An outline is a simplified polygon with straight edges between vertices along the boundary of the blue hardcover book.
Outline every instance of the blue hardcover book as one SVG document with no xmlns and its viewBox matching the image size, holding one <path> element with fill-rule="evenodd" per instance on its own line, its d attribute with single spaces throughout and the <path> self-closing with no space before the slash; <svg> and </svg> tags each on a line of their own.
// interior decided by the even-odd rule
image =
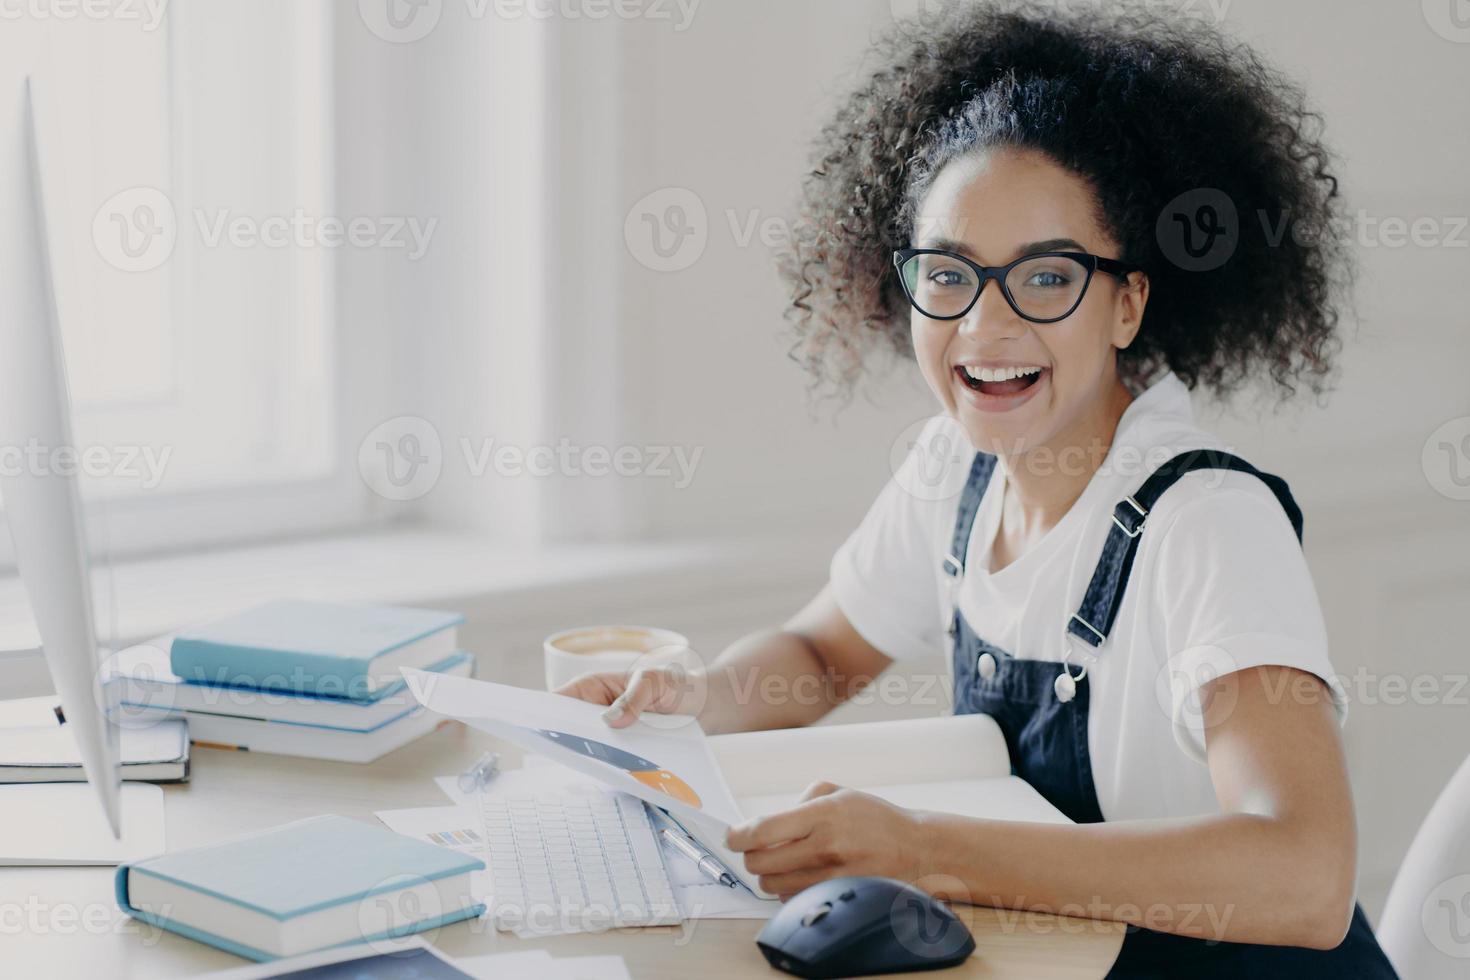
<svg viewBox="0 0 1470 980">
<path fill-rule="evenodd" d="M 282 599 L 177 634 L 170 645 L 171 672 L 187 682 L 365 700 L 401 680 L 400 666 L 423 668 L 449 657 L 457 650 L 457 629 L 464 617 L 456 613 L 399 607 L 343 604 Z"/>
<path fill-rule="evenodd" d="M 482 860 L 337 815 L 308 818 L 234 841 L 159 856 L 118 868 L 115 883 L 118 905 L 135 918 L 259 962 L 326 948 L 402 936 L 483 914 L 484 906 L 471 897 L 471 873 L 485 868 Z"/>
</svg>

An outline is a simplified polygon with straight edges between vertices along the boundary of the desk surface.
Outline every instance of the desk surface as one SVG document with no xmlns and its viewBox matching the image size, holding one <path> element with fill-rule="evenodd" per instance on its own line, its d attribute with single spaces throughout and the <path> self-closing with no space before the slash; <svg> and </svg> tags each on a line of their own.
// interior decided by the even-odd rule
<svg viewBox="0 0 1470 980">
<path fill-rule="evenodd" d="M 455 723 L 448 723 L 429 736 L 366 766 L 196 748 L 191 784 L 165 787 L 169 850 L 199 845 L 328 811 L 374 823 L 373 810 L 449 804 L 430 778 L 468 767 L 495 740 Z M 125 917 L 113 901 L 111 868 L 0 868 L 0 933 L 6 976 L 135 980 L 182 976 L 240 965 L 241 959 Z M 482 921 L 453 924 L 425 937 L 451 956 L 543 948 L 557 955 L 621 954 L 635 980 L 780 976 L 767 965 L 752 941 L 760 923 L 749 920 L 693 920 L 680 926 L 523 940 L 495 931 Z M 1121 946 L 1122 927 L 1112 923 L 976 908 L 958 908 L 977 940 L 977 952 L 963 968 L 943 975 L 961 977 L 1090 980 L 1104 976 Z M 515 749 L 497 745 L 511 760 Z"/>
</svg>

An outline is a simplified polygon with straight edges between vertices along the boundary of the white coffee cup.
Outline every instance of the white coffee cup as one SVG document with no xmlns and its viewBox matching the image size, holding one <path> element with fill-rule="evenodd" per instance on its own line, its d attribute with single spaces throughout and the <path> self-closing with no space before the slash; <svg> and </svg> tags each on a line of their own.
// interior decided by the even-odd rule
<svg viewBox="0 0 1470 980">
<path fill-rule="evenodd" d="M 629 671 L 641 660 L 652 654 L 667 654 L 674 656 L 688 648 L 688 639 L 681 634 L 667 629 L 636 626 L 594 626 L 564 630 L 546 637 L 543 646 L 547 690 L 556 690 L 580 675 L 591 672 L 614 671 Z"/>
</svg>

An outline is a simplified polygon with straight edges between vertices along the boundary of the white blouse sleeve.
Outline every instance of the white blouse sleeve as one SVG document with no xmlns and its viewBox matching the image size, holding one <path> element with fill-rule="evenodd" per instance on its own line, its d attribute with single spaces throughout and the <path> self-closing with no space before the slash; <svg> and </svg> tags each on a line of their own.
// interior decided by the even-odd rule
<svg viewBox="0 0 1470 980">
<path fill-rule="evenodd" d="M 1214 679 L 1242 669 L 1271 665 L 1292 667 L 1323 679 L 1341 722 L 1346 716 L 1347 696 L 1330 663 L 1324 618 L 1304 554 L 1284 510 L 1263 486 L 1258 493 L 1235 486 L 1215 487 L 1181 505 L 1164 528 L 1156 553 L 1153 579 L 1167 664 L 1166 671 L 1176 741 L 1187 756 L 1205 762 L 1204 722 L 1199 699 L 1200 687 Z M 1320 693 L 1286 683 L 1282 697 L 1314 696 Z M 1230 710 L 1226 703 L 1211 706 L 1211 715 Z"/>
</svg>

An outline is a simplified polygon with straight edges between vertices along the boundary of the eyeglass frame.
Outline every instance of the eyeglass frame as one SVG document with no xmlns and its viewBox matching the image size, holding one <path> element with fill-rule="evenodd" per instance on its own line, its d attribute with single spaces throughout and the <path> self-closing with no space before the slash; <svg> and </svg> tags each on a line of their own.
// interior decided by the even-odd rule
<svg viewBox="0 0 1470 980">
<path fill-rule="evenodd" d="M 990 278 L 997 281 L 1003 297 L 1015 314 L 1030 322 L 1042 324 L 1055 323 L 1072 315 L 1084 299 L 1094 274 L 1099 271 L 1116 277 L 1123 285 L 1127 285 L 1129 274 L 1143 270 L 1139 266 L 1085 252 L 1067 251 L 1049 251 L 1026 254 L 1003 266 L 983 266 L 956 252 L 943 249 L 923 248 L 895 249 L 893 260 L 901 288 L 912 307 L 927 318 L 942 321 L 959 319 L 967 315 L 977 302 Z M 1045 257 L 1061 257 L 1075 260 L 1086 268 L 1087 276 L 1072 307 L 1058 317 L 1037 318 L 1024 313 L 1019 307 L 1006 284 L 1006 277 L 1016 267 L 1025 262 Z M 980 275 L 980 281 L 971 300 L 962 311 L 948 316 L 934 316 L 921 308 L 904 280 L 902 268 L 911 258 L 924 254 L 937 254 L 958 260 Z"/>
</svg>

